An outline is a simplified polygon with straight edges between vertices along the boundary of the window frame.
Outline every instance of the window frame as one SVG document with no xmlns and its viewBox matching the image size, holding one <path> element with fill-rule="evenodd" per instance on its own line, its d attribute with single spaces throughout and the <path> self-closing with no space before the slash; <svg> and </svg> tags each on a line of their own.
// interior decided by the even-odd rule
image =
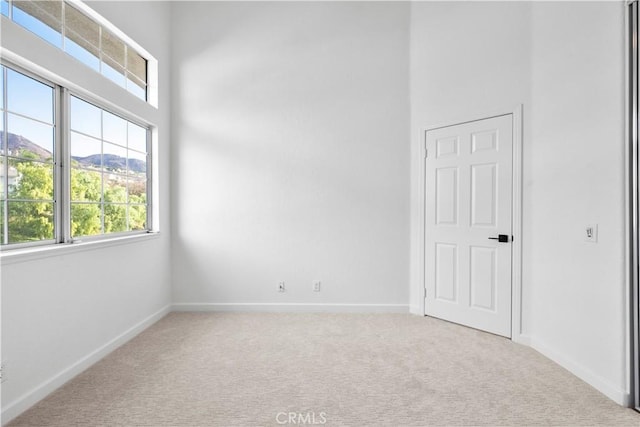
<svg viewBox="0 0 640 427">
<path fill-rule="evenodd" d="M 108 104 L 89 92 L 77 89 L 70 89 L 50 79 L 45 78 L 25 67 L 0 57 L 0 65 L 4 68 L 1 79 L 5 89 L 8 70 L 12 70 L 52 88 L 53 92 L 53 125 L 54 129 L 53 166 L 54 193 L 53 197 L 54 227 L 54 238 L 50 239 L 28 242 L 0 244 L 0 253 L 6 253 L 16 250 L 88 242 L 104 241 L 154 233 L 153 214 L 155 207 L 153 196 L 153 150 L 152 135 L 155 127 L 137 117 L 123 108 Z M 145 129 L 146 137 L 146 226 L 144 230 L 131 230 L 105 233 L 89 236 L 79 236 L 75 237 L 71 235 L 71 152 L 70 148 L 71 134 L 70 120 L 71 116 L 70 101 L 72 96 Z M 3 90 L 3 103 L 5 108 L 2 113 L 4 141 L 8 141 L 8 127 L 7 90 Z M 3 221 L 4 233 L 8 233 L 8 221 Z M 6 210 L 9 201 L 8 194 L 2 204 Z M 5 187 L 8 191 L 8 176 L 5 176 Z M 101 222 L 104 226 L 103 209 L 101 209 Z M 102 199 L 100 205 L 106 204 Z M 8 157 L 4 153 L 3 158 Z"/>
<path fill-rule="evenodd" d="M 124 110 L 116 111 L 112 108 L 107 106 L 91 95 L 64 88 L 65 93 L 64 100 L 64 124 L 63 129 L 64 153 L 64 164 L 68 165 L 63 172 L 66 184 L 64 189 L 65 193 L 63 217 L 67 218 L 65 222 L 65 243 L 89 242 L 99 240 L 103 240 L 112 236 L 123 237 L 153 232 L 153 211 L 154 207 L 153 200 L 153 165 L 152 140 L 153 126 L 133 117 Z M 145 129 L 146 133 L 146 183 L 147 187 L 146 218 L 146 230 L 131 230 L 119 232 L 103 233 L 91 236 L 81 236 L 75 237 L 71 235 L 71 206 L 73 202 L 71 198 L 71 152 L 70 148 L 71 134 L 70 118 L 71 120 L 70 100 L 72 96 L 77 98 Z M 104 199 L 99 204 L 104 205 Z M 104 227 L 104 217 L 101 221 Z"/>
<path fill-rule="evenodd" d="M 8 116 L 10 112 L 8 109 L 8 104 L 7 77 L 9 69 L 21 74 L 47 86 L 51 87 L 53 94 L 52 114 L 54 131 L 53 136 L 53 210 L 54 218 L 53 223 L 54 229 L 53 238 L 49 239 L 36 241 L 4 244 L 4 238 L 8 235 L 8 204 L 10 200 L 8 196 L 8 172 L 6 175 L 4 185 L 6 193 L 4 200 L 0 202 L 3 206 L 3 215 L 6 215 L 7 221 L 3 221 L 3 240 L 0 244 L 0 251 L 11 249 L 20 249 L 41 246 L 54 245 L 60 242 L 60 230 L 58 222 L 60 218 L 59 212 L 60 204 L 58 200 L 61 193 L 61 188 L 56 171 L 61 160 L 60 156 L 61 154 L 58 142 L 60 139 L 59 108 L 60 102 L 60 86 L 20 66 L 10 63 L 2 58 L 0 58 L 0 65 L 5 69 L 0 69 L 1 75 L 1 83 L 3 86 L 3 103 L 4 109 L 2 110 L 3 132 L 2 141 L 0 144 L 8 143 Z M 0 156 L 3 159 L 9 159 L 6 153 Z M 5 170 L 8 170 L 8 162 Z M 9 148 L 6 144 L 5 150 Z"/>
</svg>

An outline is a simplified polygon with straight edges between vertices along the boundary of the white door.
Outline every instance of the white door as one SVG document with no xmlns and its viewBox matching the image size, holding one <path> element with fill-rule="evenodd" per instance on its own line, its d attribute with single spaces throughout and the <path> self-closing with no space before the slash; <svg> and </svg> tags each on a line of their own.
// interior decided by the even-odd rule
<svg viewBox="0 0 640 427">
<path fill-rule="evenodd" d="M 429 315 L 507 337 L 511 336 L 512 202 L 512 114 L 426 131 L 426 152 L 425 283 L 426 290 L 425 313 Z"/>
</svg>

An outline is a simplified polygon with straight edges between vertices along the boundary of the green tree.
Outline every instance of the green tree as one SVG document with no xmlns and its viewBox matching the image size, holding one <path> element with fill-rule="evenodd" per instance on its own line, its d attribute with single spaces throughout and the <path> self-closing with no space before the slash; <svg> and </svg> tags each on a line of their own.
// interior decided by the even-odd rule
<svg viewBox="0 0 640 427">
<path fill-rule="evenodd" d="M 105 188 L 104 199 L 105 203 L 104 208 L 104 223 L 105 233 L 113 232 L 126 231 L 127 229 L 127 211 L 126 207 L 127 199 L 127 191 L 126 187 L 118 182 L 109 182 Z"/>
<path fill-rule="evenodd" d="M 96 235 L 102 233 L 101 218 L 101 210 L 99 204 L 81 204 L 75 203 L 71 205 L 71 234 L 75 237 Z"/>
<path fill-rule="evenodd" d="M 101 176 L 100 172 L 71 168 L 71 201 L 84 201 L 101 202 Z"/>
<path fill-rule="evenodd" d="M 129 226 L 130 230 L 145 230 L 147 220 L 146 213 L 146 202 L 147 198 L 146 187 L 146 181 L 141 180 L 129 181 Z"/>
<path fill-rule="evenodd" d="M 12 160 L 8 163 L 10 168 L 15 168 L 18 178 L 18 183 L 9 189 L 9 199 L 8 226 L 10 243 L 14 243 L 38 240 L 50 239 L 54 238 L 53 201 L 53 187 L 52 164 L 28 160 Z M 37 157 L 31 153 L 23 152 L 24 156 L 33 159 Z"/>
<path fill-rule="evenodd" d="M 75 237 L 88 236 L 130 230 L 143 230 L 146 226 L 146 183 L 142 181 L 130 181 L 127 194 L 127 186 L 116 180 L 103 182 L 103 174 L 99 171 L 71 167 L 71 234 Z M 52 162 L 39 162 L 36 155 L 25 150 L 20 154 L 24 159 L 11 159 L 8 166 L 17 172 L 17 181 L 8 191 L 9 205 L 8 220 L 9 242 L 14 243 L 50 239 L 54 238 L 54 214 L 53 199 L 54 187 Z"/>
<path fill-rule="evenodd" d="M 146 205 L 129 205 L 129 226 L 131 230 L 144 230 L 146 227 Z"/>
<path fill-rule="evenodd" d="M 73 237 L 87 236 L 96 235 L 102 233 L 101 212 L 101 194 L 102 180 L 100 172 L 71 168 L 71 200 L 74 202 L 94 202 L 92 203 L 72 203 L 71 208 L 71 232 Z"/>
</svg>

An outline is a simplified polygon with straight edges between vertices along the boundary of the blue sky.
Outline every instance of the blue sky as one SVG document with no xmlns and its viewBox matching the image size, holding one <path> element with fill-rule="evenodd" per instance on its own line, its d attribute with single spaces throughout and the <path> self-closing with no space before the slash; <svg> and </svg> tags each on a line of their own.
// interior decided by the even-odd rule
<svg viewBox="0 0 640 427">
<path fill-rule="evenodd" d="M 7 86 L 8 132 L 23 136 L 50 152 L 53 152 L 54 135 L 53 130 L 53 103 L 54 95 L 53 88 L 7 68 Z"/>
<path fill-rule="evenodd" d="M 103 152 L 120 156 L 145 160 L 145 154 L 126 150 L 127 142 L 130 148 L 146 152 L 146 130 L 138 126 L 78 98 L 71 96 L 71 155 L 83 157 Z M 54 115 L 53 108 L 54 92 L 52 87 L 7 68 L 7 86 L 8 132 L 25 137 L 48 151 L 53 152 L 54 131 L 53 122 Z M 102 146 L 101 139 L 106 140 Z"/>
</svg>

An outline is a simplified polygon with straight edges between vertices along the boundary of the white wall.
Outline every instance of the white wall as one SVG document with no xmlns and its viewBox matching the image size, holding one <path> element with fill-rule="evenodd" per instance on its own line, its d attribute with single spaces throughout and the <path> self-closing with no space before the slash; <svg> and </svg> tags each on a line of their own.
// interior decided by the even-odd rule
<svg viewBox="0 0 640 427">
<path fill-rule="evenodd" d="M 411 19 L 411 125 L 412 151 L 411 156 L 412 184 L 411 283 L 411 303 L 413 312 L 422 312 L 422 261 L 420 257 L 422 210 L 423 201 L 421 171 L 424 130 L 431 127 L 458 123 L 498 113 L 511 113 L 518 104 L 524 104 L 525 118 L 528 117 L 531 75 L 530 54 L 530 3 L 524 2 L 412 2 Z"/>
<path fill-rule="evenodd" d="M 157 2 L 149 3 L 90 2 L 90 6 L 151 52 L 160 61 L 160 108 L 156 115 L 161 138 L 158 153 L 161 191 L 159 201 L 163 227 L 160 235 L 132 243 L 80 251 L 64 251 L 55 255 L 29 260 L 3 260 L 1 272 L 2 288 L 2 358 L 6 363 L 7 380 L 2 385 L 2 421 L 6 422 L 104 353 L 115 340 L 153 315 L 167 309 L 170 303 L 169 210 L 169 90 L 169 36 L 168 31 L 169 5 Z"/>
<path fill-rule="evenodd" d="M 624 240 L 624 6 L 620 3 L 535 3 L 533 7 L 533 67 L 532 126 L 527 155 L 530 159 L 526 193 L 529 202 L 526 226 L 530 229 L 526 246 L 526 277 L 531 287 L 532 345 L 568 367 L 619 402 L 629 390 L 627 382 L 630 376 L 626 369 L 626 339 L 627 333 Z M 593 223 L 599 224 L 598 245 L 583 242 L 583 226 Z"/>
<path fill-rule="evenodd" d="M 408 62 L 409 5 L 398 3 L 180 3 L 173 4 L 173 164 L 173 275 L 174 303 L 219 304 L 257 303 L 262 304 L 300 303 L 315 304 L 385 304 L 384 308 L 368 306 L 364 309 L 407 309 L 408 296 L 409 222 Z M 322 280 L 322 292 L 312 293 L 312 280 Z M 279 281 L 284 280 L 288 291 L 282 294 L 275 291 Z"/>
<path fill-rule="evenodd" d="M 620 403 L 625 403 L 629 391 L 626 358 L 626 308 L 624 267 L 624 9 L 621 2 L 603 2 L 475 3 L 416 3 L 412 5 L 411 51 L 412 150 L 412 230 L 420 230 L 420 128 L 478 118 L 498 112 L 510 112 L 519 102 L 524 105 L 523 332 L 533 346 Z M 420 280 L 419 237 L 412 233 L 412 305 L 416 311 L 420 304 Z M 583 242 L 582 226 L 598 222 L 600 232 L 598 245 Z"/>
</svg>

